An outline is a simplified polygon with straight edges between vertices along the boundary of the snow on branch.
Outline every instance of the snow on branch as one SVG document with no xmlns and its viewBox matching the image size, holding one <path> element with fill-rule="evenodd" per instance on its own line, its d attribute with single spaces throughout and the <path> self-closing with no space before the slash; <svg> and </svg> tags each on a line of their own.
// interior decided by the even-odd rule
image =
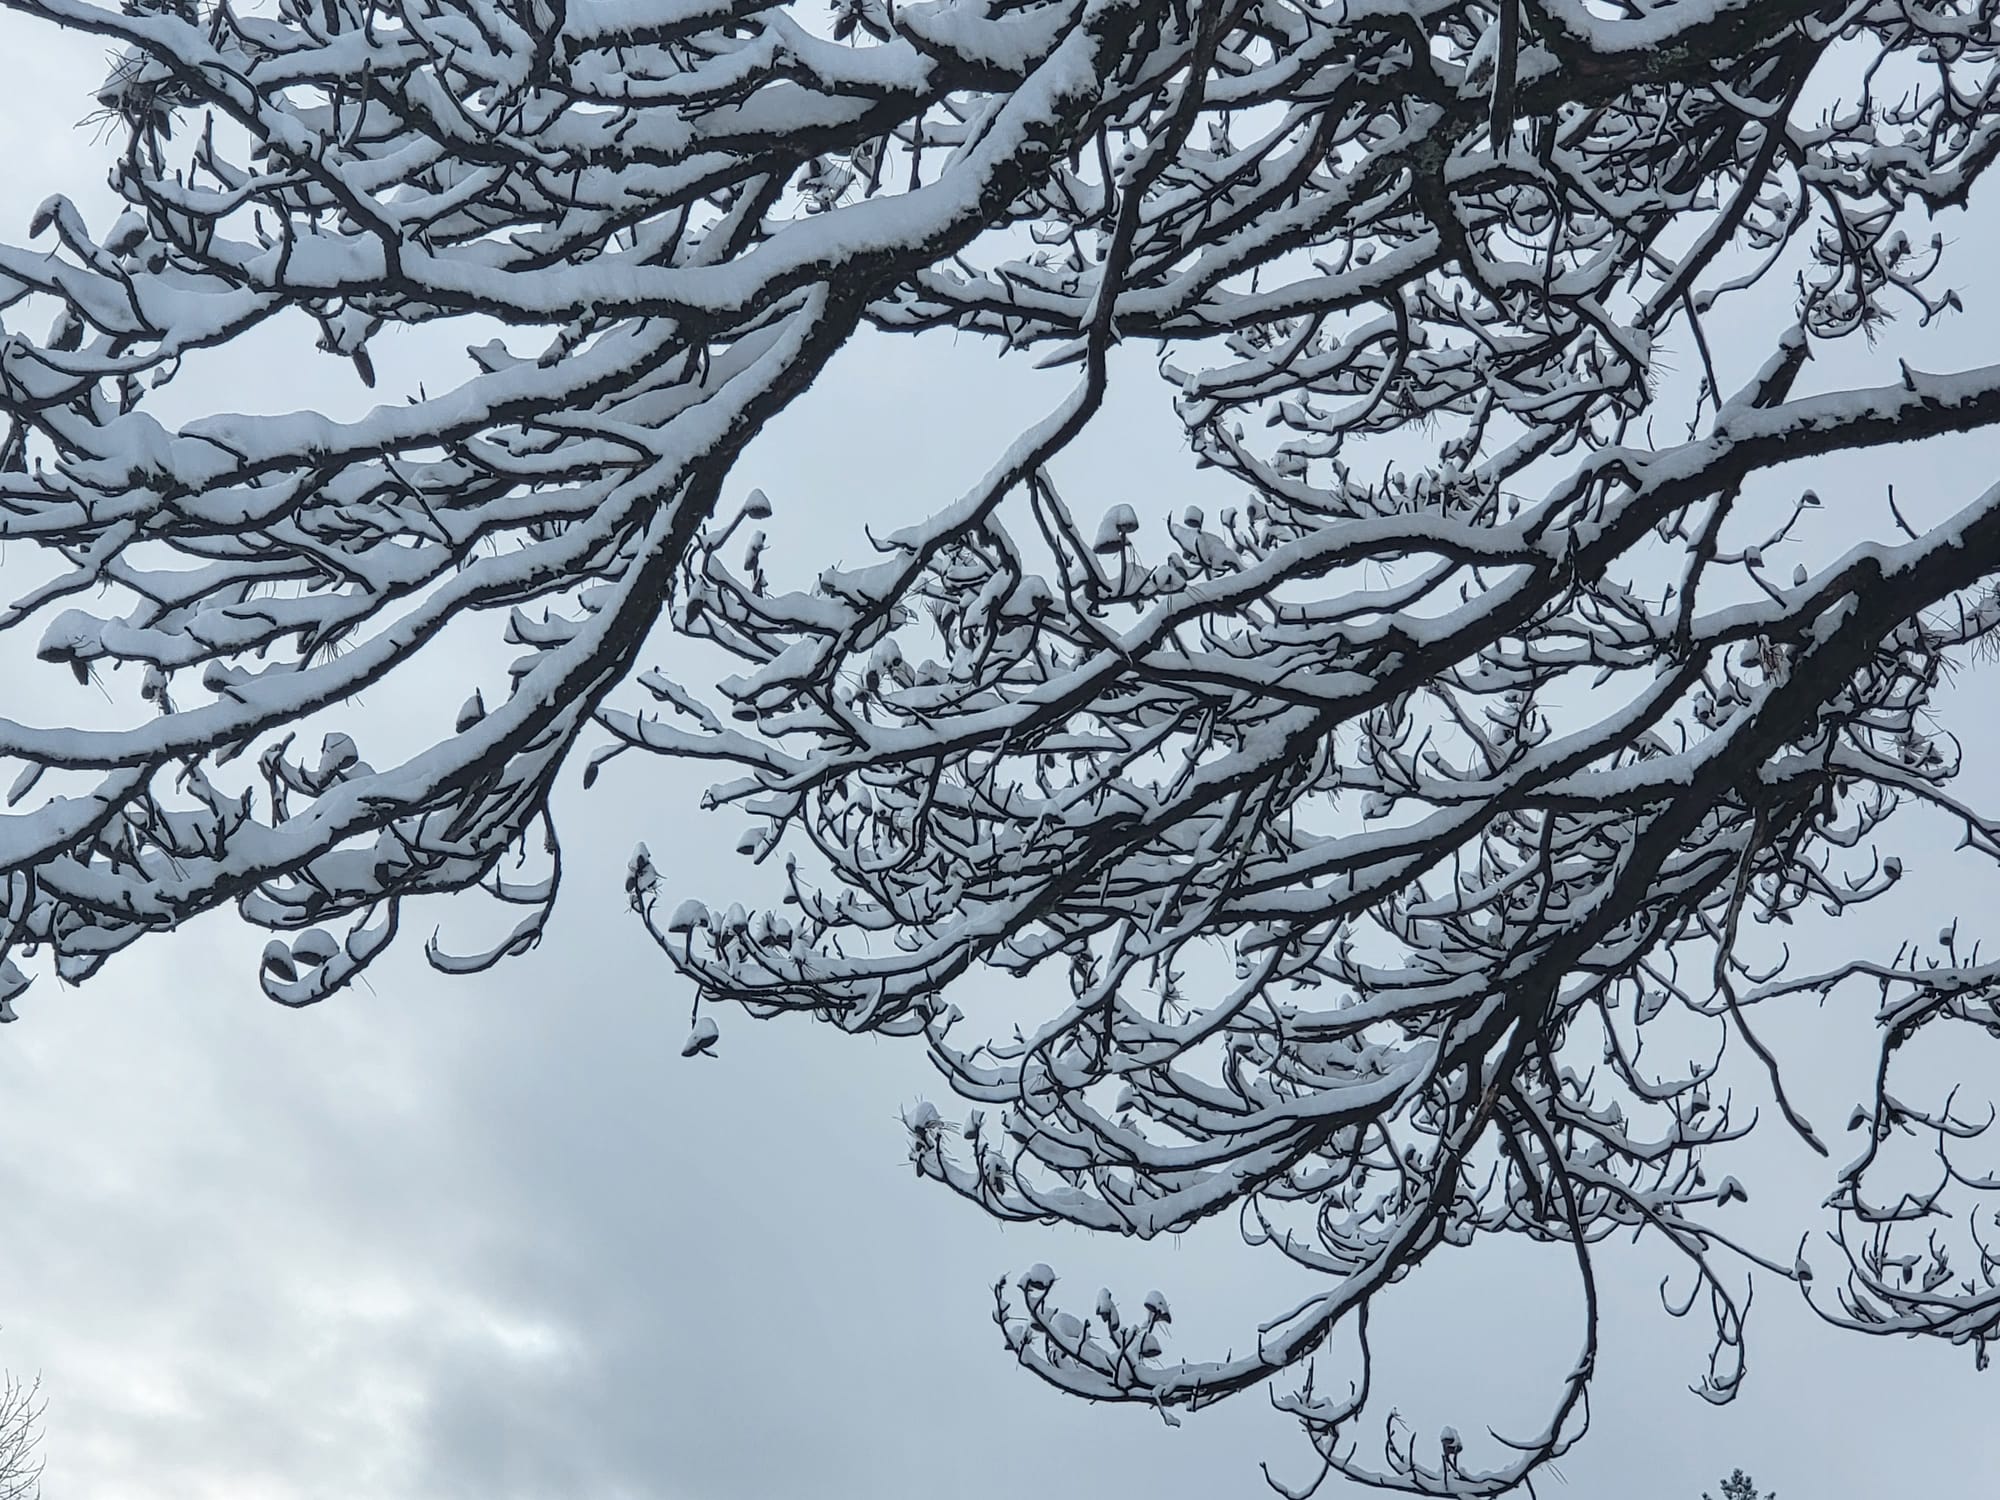
<svg viewBox="0 0 2000 1500">
<path fill-rule="evenodd" d="M 2000 1252 L 1930 1232 L 1947 1198 L 2000 1184 L 1962 1154 L 1991 1114 L 1905 1096 L 1902 1051 L 1922 1033 L 2000 1031 L 1993 969 L 1959 933 L 1804 969 L 1774 934 L 1891 896 L 1903 865 L 1878 847 L 1899 808 L 1945 820 L 1973 859 L 2000 856 L 2000 823 L 1959 785 L 1965 755 L 1938 720 L 1949 676 L 1990 653 L 2000 621 L 2000 488 L 1904 504 L 1784 473 L 2000 423 L 2000 364 L 1934 373 L 1885 357 L 1858 383 L 1818 377 L 1883 336 L 1964 312 L 1932 214 L 1971 203 L 2000 145 L 2000 6 L 1989 0 L 839 0 L 827 7 L 675 0 L 282 0 L 274 18 L 181 0 L 0 0 L 122 49 L 99 100 L 121 136 L 111 225 L 56 197 L 0 257 L 0 313 L 54 318 L 0 345 L 0 533 L 52 562 L 0 617 L 66 682 L 140 683 L 144 708 L 110 729 L 0 719 L 17 808 L 0 816 L 9 947 L 80 979 L 135 939 L 227 902 L 272 931 L 264 987 L 296 1005 L 345 985 L 395 936 L 404 902 L 477 887 L 527 913 L 497 947 L 433 961 L 474 971 L 536 942 L 561 880 L 549 792 L 576 747 L 729 762 L 712 800 L 749 816 L 744 852 L 786 862 L 782 909 L 703 905 L 638 852 L 626 873 L 631 904 L 702 999 L 917 1039 L 972 1112 L 908 1114 L 915 1167 L 994 1215 L 1152 1237 L 1225 1214 L 1321 1286 L 1219 1359 L 1169 1357 L 1167 1299 L 1070 1310 L 1045 1265 L 996 1290 L 995 1321 L 1019 1361 L 1063 1390 L 1177 1412 L 1283 1377 L 1318 1471 L 1419 1494 L 1500 1494 L 1566 1450 L 1585 1425 L 1606 1239 L 1638 1230 L 1686 1263 L 1668 1309 L 1710 1316 L 1715 1350 L 1697 1391 L 1726 1401 L 1742 1377 L 1747 1265 L 1798 1282 L 1843 1325 L 1985 1345 L 2000 1331 Z M 862 329 L 979 335 L 1074 382 L 1044 420 L 1002 442 L 983 481 L 879 542 L 876 562 L 785 587 L 786 530 L 763 495 L 718 525 L 717 498 L 746 444 Z M 1389 1424 L 1364 1454 L 1369 1308 L 1438 1250 L 1510 1234 L 1553 1246 L 1575 1268 L 1583 1346 L 1536 1431 L 1491 1444 Z M 1765 1033 L 1793 1002 L 1873 987 L 1881 1047 L 1858 1159 L 1830 1168 L 1841 1278 L 1756 1250 L 1725 1221 L 1747 1189 L 1703 1165 L 1751 1128 L 1717 1057 L 1730 1039 L 1803 1147 L 1832 1151 Z M 184 360 L 300 313 L 369 386 L 385 329 L 480 318 L 464 381 L 361 417 L 153 416 Z M 1195 465 L 1239 492 L 1228 508 L 1080 493 L 1065 465 L 1138 348 L 1153 348 Z M 470 627 L 521 650 L 504 691 L 478 690 L 414 753 L 299 733 Z M 659 620 L 737 661 L 716 685 L 641 668 Z M 1034 1014 L 967 1017 L 978 972 L 1032 978 L 1003 992 Z M 1935 1143 L 1943 1172 L 1901 1188 L 1900 1135 Z M 1363 1364 L 1345 1391 L 1315 1373 L 1347 1330 Z M 717 1049 L 704 1012 L 687 1051 Z"/>
<path fill-rule="evenodd" d="M 555 775 L 605 693 L 626 676 L 733 461 L 757 429 L 809 383 L 862 319 L 869 297 L 968 244 L 1049 168 L 1053 152 L 1115 104 L 1113 76 L 1148 8 L 1133 1 L 954 22 L 892 38 L 866 6 L 867 47 L 821 37 L 782 7 L 589 6 L 335 3 L 281 6 L 276 18 L 185 4 L 50 2 L 11 8 L 111 38 L 123 49 L 99 99 L 125 143 L 111 175 L 125 212 L 96 229 L 62 196 L 33 215 L 29 246 L 0 248 L 0 309 L 55 311 L 43 340 L 9 327 L 0 354 L 0 538 L 32 544 L 55 564 L 0 619 L 78 681 L 143 683 L 126 724 L 91 731 L 0 718 L 0 754 L 23 763 L 16 802 L 48 767 L 71 773 L 65 794 L 1 819 L 11 948 L 52 950 L 63 977 L 80 980 L 126 943 L 228 901 L 280 933 L 265 961 L 265 989 L 288 1004 L 316 1000 L 356 977 L 412 895 L 482 886 L 530 915 L 492 954 L 439 960 L 472 969 L 536 939 L 560 874 L 545 804 Z M 501 334 L 469 347 L 469 379 L 360 417 L 207 415 L 168 428 L 146 403 L 191 357 L 301 312 L 369 387 L 383 330 L 476 315 Z M 434 743 L 388 765 L 336 730 L 313 756 L 292 738 L 299 722 L 387 680 L 467 620 L 521 648 L 504 694 L 474 694 Z M 989 101 L 974 132 L 924 125 L 976 90 Z M 253 773 L 224 783 L 221 767 L 254 748 Z M 895 184 L 859 179 L 900 154 Z"/>
</svg>

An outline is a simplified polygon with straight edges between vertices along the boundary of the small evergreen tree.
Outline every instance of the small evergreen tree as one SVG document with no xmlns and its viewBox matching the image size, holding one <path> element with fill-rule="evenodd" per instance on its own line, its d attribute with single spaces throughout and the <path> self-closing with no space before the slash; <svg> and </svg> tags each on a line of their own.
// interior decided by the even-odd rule
<svg viewBox="0 0 2000 1500">
<path fill-rule="evenodd" d="M 1722 1482 L 1722 1500 L 1760 1500 L 1755 1482 L 1740 1467 Z M 1761 1500 L 1776 1500 L 1776 1494 L 1774 1490 L 1762 1496 Z M 1701 1500 L 1714 1500 L 1705 1491 Z"/>
</svg>

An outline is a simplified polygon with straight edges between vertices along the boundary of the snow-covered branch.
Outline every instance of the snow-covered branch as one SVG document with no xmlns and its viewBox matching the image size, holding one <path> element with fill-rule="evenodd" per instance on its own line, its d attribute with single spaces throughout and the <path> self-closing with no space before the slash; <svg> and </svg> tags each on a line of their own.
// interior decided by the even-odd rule
<svg viewBox="0 0 2000 1500">
<path fill-rule="evenodd" d="M 1045 1266 L 996 1294 L 1006 1346 L 1042 1379 L 1086 1397 L 1189 1409 L 1281 1376 L 1324 1470 L 1415 1493 L 1499 1494 L 1576 1440 L 1595 1363 L 1602 1242 L 1630 1228 L 1683 1259 L 1716 1336 L 1701 1394 L 1727 1400 L 1743 1372 L 1744 1263 L 1809 1284 L 1811 1271 L 1728 1232 L 1742 1183 L 1703 1164 L 1751 1127 L 1711 1060 L 1734 1038 L 1796 1136 L 1824 1155 L 1829 1138 L 1791 1094 L 1763 1017 L 1842 986 L 1876 986 L 1883 1043 L 1865 1153 L 1832 1179 L 1847 1285 L 1815 1305 L 1851 1326 L 1985 1343 L 2000 1327 L 2000 1257 L 1902 1248 L 1909 1221 L 2000 1182 L 1958 1154 L 1990 1115 L 1899 1098 L 1894 1054 L 1922 1030 L 1994 1029 L 1989 968 L 1956 938 L 1797 971 L 1770 933 L 1883 898 L 1903 871 L 1879 846 L 1899 808 L 1950 821 L 1975 859 L 2000 847 L 1938 714 L 1947 676 L 1990 653 L 2000 619 L 2000 495 L 1811 493 L 1785 470 L 2000 423 L 2000 365 L 1818 378 L 1900 314 L 1921 327 L 1965 311 L 1931 214 L 1970 203 L 2000 146 L 2000 7 L 1991 0 L 838 0 L 824 8 L 715 0 L 282 0 L 274 17 L 180 0 L 0 0 L 123 49 L 100 100 L 121 138 L 109 225 L 56 198 L 0 258 L 0 312 L 54 321 L 0 343 L 0 537 L 49 561 L 0 617 L 64 683 L 140 686 L 112 727 L 0 718 L 0 752 L 20 768 L 1 827 L 8 947 L 80 979 L 137 938 L 229 901 L 273 931 L 264 986 L 288 1004 L 323 998 L 382 952 L 412 898 L 479 888 L 527 913 L 497 947 L 434 962 L 473 971 L 537 941 L 563 872 L 549 793 L 576 746 L 728 762 L 713 799 L 749 816 L 745 852 L 788 862 L 783 907 L 704 906 L 638 853 L 631 903 L 702 999 L 917 1039 L 973 1113 L 910 1115 L 916 1168 L 994 1215 L 1152 1237 L 1225 1214 L 1324 1284 L 1219 1359 L 1169 1359 L 1167 1301 L 1066 1310 Z M 1043 421 L 999 443 L 984 479 L 878 543 L 878 561 L 797 582 L 769 499 L 715 514 L 743 448 L 862 329 L 978 335 L 1075 380 Z M 1425 1259 L 1505 1233 L 1556 1245 L 1577 1273 L 1582 1351 L 1537 1430 L 1483 1454 L 1389 1424 L 1379 1460 L 1354 1443 L 1371 1385 L 1328 1396 L 1312 1367 Z M 360 416 L 154 415 L 184 361 L 301 314 L 370 387 L 386 329 L 479 322 L 463 380 Z M 1199 466 L 1240 492 L 1228 508 L 1081 492 L 1067 461 L 1146 342 Z M 327 731 L 315 756 L 293 742 L 364 689 L 406 681 L 449 633 L 484 632 L 523 653 L 405 753 Z M 641 669 L 660 620 L 737 662 L 718 685 Z M 981 969 L 1059 1002 L 1029 1016 L 962 1014 Z M 1903 1132 L 1937 1141 L 1942 1180 L 1885 1188 Z"/>
</svg>

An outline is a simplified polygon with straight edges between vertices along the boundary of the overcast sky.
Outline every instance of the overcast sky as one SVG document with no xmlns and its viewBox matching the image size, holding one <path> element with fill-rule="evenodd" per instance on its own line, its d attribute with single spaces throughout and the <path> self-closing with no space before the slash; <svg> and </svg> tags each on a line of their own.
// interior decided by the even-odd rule
<svg viewBox="0 0 2000 1500">
<path fill-rule="evenodd" d="M 726 1017 L 717 1059 L 680 1060 L 690 998 L 626 913 L 618 888 L 633 840 L 647 839 L 672 882 L 709 896 L 741 880 L 733 820 L 696 812 L 700 775 L 626 759 L 560 805 L 573 884 L 540 950 L 479 979 L 443 980 L 408 943 L 351 995 L 297 1014 L 262 1000 L 253 973 L 261 938 L 219 918 L 125 955 L 83 991 L 40 980 L 0 1043 L 0 1364 L 44 1379 L 50 1495 L 407 1500 L 564 1496 L 674 1500 L 970 1500 L 1117 1493 L 1206 1500 L 1263 1493 L 1256 1460 L 1302 1478 L 1308 1453 L 1288 1422 L 1251 1396 L 1169 1428 L 1145 1411 L 1088 1407 L 1046 1391 L 1008 1361 L 988 1317 L 992 1280 L 1047 1259 L 1081 1303 L 1104 1281 L 1132 1297 L 1156 1285 L 1174 1300 L 1176 1349 L 1199 1357 L 1246 1336 L 1282 1300 L 1280 1267 L 1233 1246 L 1230 1227 L 1146 1247 L 992 1224 L 909 1171 L 899 1108 L 934 1090 L 918 1055 L 893 1043 Z M 1592 1432 L 1546 1492 L 1623 1500 L 1691 1500 L 1739 1463 L 1787 1500 L 1968 1494 L 2000 1467 L 1993 1394 L 1965 1352 L 1833 1334 L 1776 1284 L 1758 1296 L 1746 1393 L 1720 1412 L 1687 1393 L 1704 1366 L 1702 1332 L 1658 1312 L 1659 1258 L 1612 1244 L 1599 1262 L 1615 1283 Z M 868 341 L 761 441 L 741 479 L 771 491 L 778 556 L 859 556 L 859 526 L 953 494 L 1060 388 L 947 338 L 919 346 Z M 1386 1390 L 1420 1424 L 1540 1423 L 1538 1399 L 1575 1354 L 1577 1319 L 1560 1252 L 1486 1246 L 1441 1256 L 1386 1299 L 1377 1338 Z M 0 100 L 0 235 L 16 239 L 47 191 L 101 192 L 104 150 L 72 127 L 102 71 L 102 47 L 4 18 L 0 36 L 11 84 Z M 1121 484 L 1143 514 L 1179 506 L 1195 493 L 1160 388 L 1133 381 L 1069 473 L 1078 484 Z M 245 409 L 359 403 L 350 370 L 301 344 L 283 360 L 269 346 L 223 363 L 201 394 Z M 1844 1116 L 1865 1014 L 1836 1010 L 1779 1028 L 1820 1069 L 1800 1084 L 1806 1105 Z M 1765 1203 L 1815 1203 L 1831 1185 L 1824 1164 L 1778 1146 L 1739 1171 Z M 1924 472 L 1942 503 L 1991 479 L 1990 445 L 1960 445 Z M 1 680 L 13 717 L 51 720 L 72 709 L 57 672 Z M 951 380 L 981 393 L 970 418 L 945 420 L 935 394 Z M 1969 293 L 1970 321 L 2000 316 Z"/>
</svg>

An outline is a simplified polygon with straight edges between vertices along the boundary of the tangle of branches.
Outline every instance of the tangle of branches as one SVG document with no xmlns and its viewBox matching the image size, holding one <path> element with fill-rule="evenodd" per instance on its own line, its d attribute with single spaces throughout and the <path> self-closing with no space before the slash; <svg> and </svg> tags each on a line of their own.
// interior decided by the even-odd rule
<svg viewBox="0 0 2000 1500">
<path fill-rule="evenodd" d="M 263 986 L 290 1005 L 331 994 L 384 949 L 411 899 L 478 888 L 526 913 L 501 945 L 437 964 L 474 971 L 538 941 L 562 871 L 548 799 L 571 754 L 701 756 L 733 768 L 712 797 L 751 816 L 745 851 L 789 871 L 779 909 L 710 911 L 636 856 L 632 904 L 701 998 L 918 1040 L 972 1112 L 910 1116 L 915 1166 L 993 1215 L 1151 1237 L 1227 1213 L 1322 1288 L 1224 1359 L 1168 1358 L 1166 1301 L 1066 1309 L 1045 1266 L 995 1292 L 1006 1347 L 1042 1379 L 1087 1398 L 1191 1409 L 1279 1378 L 1325 1473 L 1418 1493 L 1497 1494 L 1527 1480 L 1581 1432 L 1596 1361 L 1601 1245 L 1637 1230 L 1684 1258 L 1717 1340 L 1701 1394 L 1726 1401 L 1742 1375 L 1741 1259 L 1803 1284 L 1833 1322 L 1984 1346 L 2000 1329 L 2000 1253 L 1941 1229 L 1947 1198 L 2000 1185 L 1963 1155 L 1985 1122 L 1956 1099 L 1908 1103 L 1896 1055 L 1922 1033 L 2000 1030 L 1995 966 L 1958 935 L 1803 965 L 1771 934 L 1854 912 L 1903 880 L 1883 826 L 1901 808 L 1956 831 L 1968 859 L 2000 856 L 2000 826 L 1963 787 L 1940 696 L 2000 628 L 2000 486 L 1959 496 L 1934 468 L 1889 501 L 1785 468 L 1980 430 L 2000 420 L 2000 365 L 1833 380 L 1889 331 L 1963 313 L 1935 215 L 1971 208 L 2000 142 L 2000 2 L 1973 0 L 843 0 L 280 0 L 275 16 L 175 0 L 0 0 L 121 49 L 101 100 L 120 136 L 109 224 L 56 197 L 0 260 L 0 533 L 53 563 L 0 617 L 67 681 L 139 688 L 129 721 L 93 731 L 0 719 L 17 780 L 0 828 L 7 945 L 80 980 L 138 938 L 225 903 L 272 932 Z M 745 446 L 861 330 L 971 334 L 1067 373 L 1069 394 L 868 566 L 774 585 L 762 495 L 724 522 L 719 498 Z M 1476 1455 L 1454 1433 L 1357 1443 L 1368 1378 L 1329 1391 L 1313 1363 L 1429 1256 L 1503 1234 L 1547 1244 L 1574 1264 L 1586 1338 L 1539 1431 Z M 1867 994 L 1880 1054 L 1854 1160 L 1829 1172 L 1839 1277 L 1741 1246 L 1722 1221 L 1744 1188 L 1702 1161 L 1749 1129 L 1708 1058 L 1734 1038 L 1794 1133 L 1826 1155 L 1759 1024 L 1789 1003 Z M 155 420 L 147 400 L 189 360 L 301 312 L 369 384 L 385 327 L 484 320 L 464 381 L 342 421 L 310 415 Z M 1063 460 L 1147 350 L 1191 449 L 1239 498 L 1217 512 L 1075 493 Z M 300 753 L 302 725 L 482 626 L 523 653 L 407 756 L 379 766 L 343 731 Z M 718 689 L 641 668 L 661 618 L 742 664 Z M 976 1026 L 953 995 L 983 969 L 1057 1005 Z M 1935 1168 L 1909 1187 L 1902 1138 L 1932 1142 Z"/>
</svg>

